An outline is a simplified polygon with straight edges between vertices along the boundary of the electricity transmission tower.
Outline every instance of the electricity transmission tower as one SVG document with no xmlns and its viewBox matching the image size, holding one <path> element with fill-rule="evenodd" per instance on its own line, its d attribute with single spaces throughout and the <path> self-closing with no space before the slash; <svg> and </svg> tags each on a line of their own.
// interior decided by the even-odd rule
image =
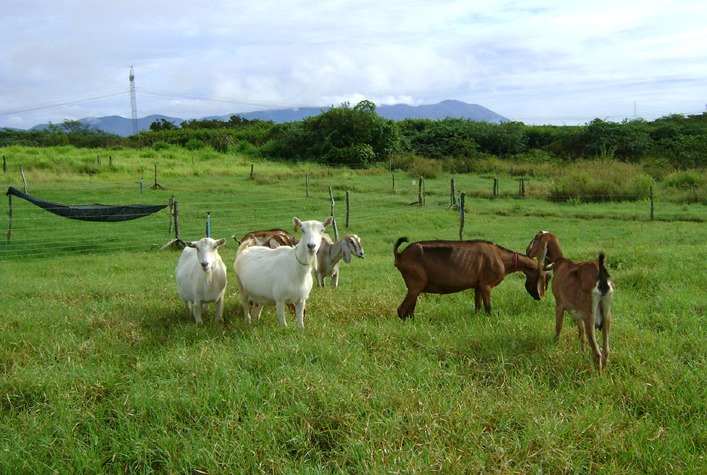
<svg viewBox="0 0 707 475">
<path fill-rule="evenodd" d="M 131 66 L 129 75 L 130 89 L 131 102 L 132 124 L 132 130 L 134 135 L 138 133 L 137 115 L 136 100 L 135 84 L 134 79 L 135 77 L 133 67 Z"/>
</svg>

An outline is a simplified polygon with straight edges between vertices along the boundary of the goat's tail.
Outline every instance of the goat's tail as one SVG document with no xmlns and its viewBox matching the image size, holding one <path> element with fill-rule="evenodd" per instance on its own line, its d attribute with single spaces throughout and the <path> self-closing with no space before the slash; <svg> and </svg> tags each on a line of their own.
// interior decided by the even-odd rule
<svg viewBox="0 0 707 475">
<path fill-rule="evenodd" d="M 400 237 L 396 242 L 393 249 L 394 255 L 396 260 L 400 253 L 398 250 L 399 246 L 403 243 L 409 241 L 407 237 Z"/>
<path fill-rule="evenodd" d="M 599 253 L 598 258 L 599 270 L 599 274 L 598 283 L 597 287 L 601 295 L 606 295 L 609 291 L 609 283 L 608 281 L 610 276 L 605 266 L 605 257 L 604 253 Z"/>
</svg>

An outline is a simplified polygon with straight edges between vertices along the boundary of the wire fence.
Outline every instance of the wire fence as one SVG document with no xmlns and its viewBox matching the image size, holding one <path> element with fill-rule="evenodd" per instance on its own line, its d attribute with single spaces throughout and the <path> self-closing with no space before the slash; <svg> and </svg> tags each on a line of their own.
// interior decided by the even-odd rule
<svg viewBox="0 0 707 475">
<path fill-rule="evenodd" d="M 561 203 L 524 197 L 522 181 L 517 180 L 518 193 L 497 193 L 498 185 L 480 187 L 464 180 L 427 180 L 399 175 L 391 174 L 390 183 L 349 193 L 348 188 L 357 189 L 357 184 L 326 186 L 329 177 L 319 177 L 313 185 L 308 175 L 279 185 L 292 189 L 302 187 L 298 197 L 292 198 L 292 192 L 283 198 L 267 186 L 256 187 L 245 196 L 235 196 L 229 189 L 196 191 L 149 190 L 146 194 L 138 183 L 82 184 L 82 195 L 94 197 L 96 201 L 116 203 L 148 202 L 152 204 L 166 204 L 171 201 L 176 202 L 176 214 L 171 206 L 152 215 L 135 220 L 115 223 L 77 221 L 54 215 L 24 200 L 15 198 L 0 222 L 0 229 L 6 229 L 6 234 L 0 245 L 0 259 L 34 258 L 91 253 L 159 249 L 177 237 L 192 241 L 208 234 L 214 237 L 240 237 L 250 231 L 275 227 L 291 229 L 293 215 L 305 219 L 322 219 L 333 213 L 337 227 L 331 232 L 354 230 L 375 230 L 385 226 L 405 227 L 405 214 L 397 211 L 404 209 L 410 212 L 443 213 L 446 227 L 459 227 L 459 238 L 465 238 L 465 228 L 473 231 L 473 221 L 478 218 L 497 215 L 550 216 L 571 216 L 582 219 L 652 220 L 655 212 L 660 219 L 704 220 L 701 215 L 675 205 L 661 214 L 655 211 L 655 197 L 651 195 L 638 200 L 625 201 L 629 196 L 611 195 L 591 197 L 592 201 L 604 201 L 601 205 L 583 203 L 584 199 L 571 197 Z M 50 186 L 34 187 L 31 194 L 44 199 L 62 203 L 77 195 L 72 185 L 54 184 Z"/>
</svg>

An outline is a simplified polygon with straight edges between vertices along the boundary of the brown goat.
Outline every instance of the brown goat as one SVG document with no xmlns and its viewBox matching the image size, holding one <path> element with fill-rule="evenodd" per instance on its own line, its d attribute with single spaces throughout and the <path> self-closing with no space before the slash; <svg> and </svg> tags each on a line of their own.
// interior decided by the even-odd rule
<svg viewBox="0 0 707 475">
<path fill-rule="evenodd" d="M 252 231 L 247 233 L 238 240 L 234 234 L 232 238 L 240 245 L 248 246 L 253 245 L 264 246 L 272 248 L 283 246 L 295 246 L 300 240 L 295 236 L 282 229 L 277 228 L 273 229 Z"/>
<path fill-rule="evenodd" d="M 536 258 L 554 272 L 552 290 L 556 303 L 556 317 L 555 338 L 559 338 L 563 323 L 563 317 L 565 310 L 573 315 L 577 321 L 580 341 L 583 348 L 585 332 L 593 354 L 593 358 L 600 371 L 606 366 L 610 352 L 609 337 L 611 315 L 610 308 L 615 285 L 611 280 L 604 263 L 605 255 L 599 252 L 598 261 L 588 261 L 576 263 L 564 257 L 560 248 L 558 239 L 554 234 L 540 230 L 528 245 L 526 252 L 529 256 Z M 596 338 L 595 329 L 602 329 L 603 351 L 599 348 Z"/>
<path fill-rule="evenodd" d="M 397 248 L 404 242 L 408 242 L 408 238 L 400 237 L 394 245 L 395 266 L 401 273 L 408 290 L 407 294 L 398 309 L 398 316 L 403 319 L 413 316 L 419 294 L 423 292 L 441 294 L 453 293 L 468 289 L 475 289 L 475 310 L 479 310 L 482 302 L 487 313 L 491 314 L 491 289 L 496 286 L 510 273 L 520 271 L 526 275 L 525 287 L 529 294 L 538 301 L 543 297 L 547 289 L 549 276 L 537 262 L 525 255 L 506 249 L 488 241 L 479 240 L 463 241 L 445 241 L 441 240 L 416 242 L 409 245 L 400 253 Z"/>
</svg>

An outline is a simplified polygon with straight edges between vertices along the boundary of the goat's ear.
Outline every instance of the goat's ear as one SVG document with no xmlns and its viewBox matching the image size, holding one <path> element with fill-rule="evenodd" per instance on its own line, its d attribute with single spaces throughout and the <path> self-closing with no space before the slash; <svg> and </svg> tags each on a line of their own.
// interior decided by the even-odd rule
<svg viewBox="0 0 707 475">
<path fill-rule="evenodd" d="M 293 218 L 294 227 L 294 231 L 297 232 L 301 228 L 302 222 L 296 217 Z"/>
<path fill-rule="evenodd" d="M 188 247 L 194 248 L 196 247 L 196 243 L 192 241 L 185 241 L 184 244 Z"/>
<path fill-rule="evenodd" d="M 330 216 L 322 223 L 325 228 L 331 225 L 332 224 L 334 219 L 333 216 Z"/>
<path fill-rule="evenodd" d="M 271 238 L 268 243 L 270 248 L 273 249 L 277 248 L 279 246 L 277 241 L 275 239 Z"/>
<path fill-rule="evenodd" d="M 347 245 L 343 247 L 343 259 L 347 264 L 351 262 L 351 252 L 349 248 L 348 243 Z"/>
<path fill-rule="evenodd" d="M 226 240 L 224 238 L 220 238 L 222 239 L 217 240 L 216 245 L 217 243 L 217 247 L 218 247 L 222 246 L 226 244 Z"/>
</svg>

